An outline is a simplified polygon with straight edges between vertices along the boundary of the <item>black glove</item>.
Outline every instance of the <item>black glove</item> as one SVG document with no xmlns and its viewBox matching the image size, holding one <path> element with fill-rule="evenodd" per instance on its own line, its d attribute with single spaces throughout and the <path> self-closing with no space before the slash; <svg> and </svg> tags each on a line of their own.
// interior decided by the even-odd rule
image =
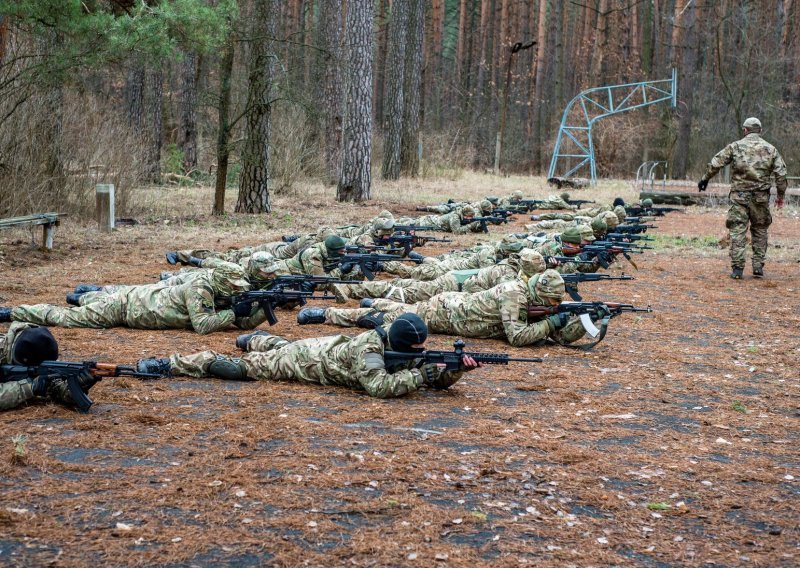
<svg viewBox="0 0 800 568">
<path fill-rule="evenodd" d="M 544 259 L 545 263 L 548 268 L 553 268 L 559 265 L 560 264 L 558 260 L 554 257 L 552 256 L 545 256 Z"/>
<path fill-rule="evenodd" d="M 703 179 L 698 182 L 698 190 L 701 192 L 706 191 L 708 184 L 708 180 Z"/>
<path fill-rule="evenodd" d="M 38 376 L 31 381 L 31 388 L 34 395 L 39 397 L 43 397 L 47 396 L 47 391 L 50 380 L 56 376 Z"/>
<path fill-rule="evenodd" d="M 313 293 L 315 290 L 316 286 L 317 285 L 312 282 L 306 281 L 307 282 L 303 282 L 300 286 L 300 291 L 305 292 Z"/>
<path fill-rule="evenodd" d="M 88 393 L 91 388 L 98 382 L 101 380 L 100 377 L 96 377 L 86 370 L 83 370 L 78 376 L 78 382 L 81 388 L 84 393 Z"/>
<path fill-rule="evenodd" d="M 548 321 L 553 325 L 556 330 L 565 327 L 570 316 L 566 313 L 558 313 L 560 314 L 555 314 L 548 317 Z"/>
<path fill-rule="evenodd" d="M 340 264 L 340 272 L 343 274 L 349 274 L 353 269 L 355 265 L 355 263 L 347 262 Z"/>
<path fill-rule="evenodd" d="M 421 367 L 420 370 L 423 380 L 423 385 L 428 386 L 432 386 L 439 375 L 438 368 L 433 364 L 426 364 Z"/>
<path fill-rule="evenodd" d="M 238 318 L 249 317 L 252 312 L 252 302 L 240 302 L 235 304 L 231 308 L 234 314 Z"/>
</svg>

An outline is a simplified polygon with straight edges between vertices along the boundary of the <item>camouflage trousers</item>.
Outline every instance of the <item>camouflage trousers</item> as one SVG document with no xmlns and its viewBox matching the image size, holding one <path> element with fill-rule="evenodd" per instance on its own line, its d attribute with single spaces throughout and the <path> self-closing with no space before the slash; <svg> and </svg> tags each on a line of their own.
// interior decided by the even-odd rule
<svg viewBox="0 0 800 568">
<path fill-rule="evenodd" d="M 11 381 L 0 384 L 0 410 L 7 410 L 15 408 L 34 398 L 30 382 L 26 380 L 21 381 Z"/>
<path fill-rule="evenodd" d="M 772 222 L 772 218 L 769 208 L 769 192 L 759 191 L 761 192 L 730 192 L 731 205 L 726 218 L 726 226 L 730 233 L 730 250 L 731 264 L 733 268 L 744 268 L 746 258 L 747 230 L 749 225 L 752 238 L 752 265 L 754 269 L 763 267 L 765 261 L 768 244 L 768 228 Z"/>
<path fill-rule="evenodd" d="M 192 249 L 177 251 L 177 255 L 180 262 L 188 264 L 190 256 L 201 259 L 212 258 L 216 258 L 237 264 L 242 259 L 250 256 L 256 252 L 267 252 L 273 255 L 277 259 L 286 259 L 291 258 L 297 254 L 303 249 L 310 244 L 313 239 L 303 236 L 290 243 L 278 242 L 271 242 L 256 246 L 250 246 L 239 249 L 235 249 L 225 252 L 219 252 L 208 249 Z"/>
<path fill-rule="evenodd" d="M 213 351 L 205 351 L 185 356 L 177 354 L 170 356 L 172 374 L 196 377 L 209 377 L 208 368 L 216 360 L 221 359 L 242 361 L 246 369 L 248 377 L 257 380 L 282 380 L 292 379 L 302 381 L 307 380 L 303 370 L 309 363 L 303 354 L 312 351 L 321 342 L 316 338 L 290 342 L 278 336 L 253 336 L 248 343 L 247 352 L 236 358 L 221 355 Z"/>
<path fill-rule="evenodd" d="M 28 305 L 20 305 L 12 310 L 12 320 L 33 323 L 40 325 L 51 326 L 89 328 L 96 328 L 100 329 L 126 325 L 127 319 L 127 303 L 124 297 L 117 294 L 104 294 L 100 293 L 95 301 L 79 307 L 68 308 L 46 304 Z"/>
<path fill-rule="evenodd" d="M 440 262 L 432 260 L 418 265 L 395 261 L 391 261 L 384 263 L 384 271 L 402 278 L 411 279 L 421 281 L 429 281 L 434 280 L 446 273 L 450 270 L 449 265 L 444 262 Z"/>
<path fill-rule="evenodd" d="M 334 291 L 338 301 L 346 302 L 348 298 L 356 299 L 365 298 L 386 298 L 409 304 L 427 300 L 439 293 L 450 291 L 458 291 L 459 285 L 455 278 L 449 273 L 430 281 L 420 281 L 412 279 L 397 279 L 390 281 L 369 281 L 358 284 L 333 285 Z"/>
</svg>

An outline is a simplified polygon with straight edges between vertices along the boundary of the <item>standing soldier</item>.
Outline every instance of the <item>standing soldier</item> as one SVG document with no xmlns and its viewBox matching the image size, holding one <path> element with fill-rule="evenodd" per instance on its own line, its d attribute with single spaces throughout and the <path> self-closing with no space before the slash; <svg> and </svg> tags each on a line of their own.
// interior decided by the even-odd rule
<svg viewBox="0 0 800 568">
<path fill-rule="evenodd" d="M 746 234 L 749 223 L 752 239 L 752 266 L 754 278 L 764 277 L 763 269 L 768 243 L 768 228 L 772 221 L 769 205 L 771 179 L 774 174 L 777 196 L 775 204 L 779 210 L 783 207 L 787 184 L 785 163 L 776 148 L 761 138 L 761 124 L 758 118 L 750 117 L 743 124 L 743 138 L 730 144 L 713 157 L 704 176 L 698 183 L 699 192 L 705 191 L 709 182 L 724 165 L 732 164 L 732 179 L 729 197 L 731 204 L 726 221 L 726 226 L 730 232 L 731 279 L 742 279 L 746 256 Z"/>
</svg>

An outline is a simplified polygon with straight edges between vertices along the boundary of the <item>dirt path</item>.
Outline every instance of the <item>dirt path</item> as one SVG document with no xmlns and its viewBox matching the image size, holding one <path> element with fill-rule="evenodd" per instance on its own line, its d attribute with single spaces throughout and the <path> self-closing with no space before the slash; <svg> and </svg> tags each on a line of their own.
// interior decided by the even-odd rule
<svg viewBox="0 0 800 568">
<path fill-rule="evenodd" d="M 380 401 L 342 389 L 283 383 L 244 383 L 180 379 L 151 382 L 108 380 L 91 390 L 96 403 L 88 415 L 79 415 L 54 405 L 36 405 L 0 415 L 4 434 L 0 446 L 0 557 L 5 565 L 302 565 L 521 565 L 731 565 L 796 566 L 800 560 L 800 431 L 798 222 L 780 217 L 772 234 L 782 247 L 765 280 L 729 281 L 726 252 L 706 246 L 695 251 L 685 238 L 722 236 L 722 213 L 700 210 L 659 220 L 658 233 L 670 238 L 642 257 L 635 281 L 582 285 L 583 296 L 653 306 L 654 314 L 627 314 L 612 321 L 607 340 L 588 353 L 561 348 L 514 349 L 499 341 L 469 340 L 470 348 L 546 357 L 542 365 L 482 368 L 446 392 L 423 392 L 400 400 Z M 0 234 L 3 306 L 36 301 L 61 302 L 77 282 L 130 283 L 151 281 L 163 268 L 163 250 L 202 243 L 219 248 L 261 240 L 265 227 L 252 224 L 203 227 L 154 224 L 103 235 L 67 225 L 52 256 L 32 251 L 14 235 Z M 187 331 L 56 330 L 64 359 L 130 363 L 141 357 L 209 349 L 233 354 L 235 330 L 203 337 Z M 271 331 L 293 339 L 338 331 L 324 326 L 296 327 L 293 314 L 283 312 Z M 11 435 L 27 435 L 25 464 L 11 465 Z M 454 338 L 435 336 L 429 344 L 446 349 Z M 383 205 L 357 211 L 364 218 Z M 266 232 L 279 234 L 277 220 Z"/>
</svg>

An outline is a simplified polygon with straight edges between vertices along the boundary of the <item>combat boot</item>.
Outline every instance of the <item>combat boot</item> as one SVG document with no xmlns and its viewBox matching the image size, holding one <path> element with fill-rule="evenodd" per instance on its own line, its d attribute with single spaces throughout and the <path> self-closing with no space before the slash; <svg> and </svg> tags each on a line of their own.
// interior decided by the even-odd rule
<svg viewBox="0 0 800 568">
<path fill-rule="evenodd" d="M 412 260 L 417 264 L 422 264 L 424 260 L 426 257 L 420 253 L 413 251 L 412 251 L 408 253 L 407 257 Z"/>
<path fill-rule="evenodd" d="M 160 280 L 162 281 L 167 280 L 171 278 L 175 275 L 175 273 L 170 271 L 162 271 L 160 274 Z"/>
<path fill-rule="evenodd" d="M 11 318 L 12 308 L 6 307 L 0 307 L 0 322 L 8 322 L 12 321 Z"/>
<path fill-rule="evenodd" d="M 325 323 L 325 308 L 313 308 L 305 308 L 299 311 L 297 318 L 298 325 L 317 324 Z"/>
<path fill-rule="evenodd" d="M 262 330 L 258 330 L 251 333 L 239 335 L 236 340 L 236 347 L 243 351 L 247 351 L 247 347 L 250 340 L 251 339 L 256 336 L 269 336 L 273 334 Z"/>
<path fill-rule="evenodd" d="M 743 268 L 732 267 L 732 271 L 730 276 L 732 279 L 736 279 L 739 280 L 743 278 Z"/>
<path fill-rule="evenodd" d="M 344 287 L 345 285 L 337 284 L 333 284 L 332 289 L 336 298 L 336 303 L 345 303 L 350 299 Z"/>
<path fill-rule="evenodd" d="M 101 291 L 102 287 L 98 285 L 81 283 L 76 286 L 74 290 L 75 294 L 81 294 L 89 292 Z"/>
<path fill-rule="evenodd" d="M 358 327 L 366 329 L 374 329 L 383 326 L 385 313 L 374 310 L 358 318 L 356 324 Z"/>
<path fill-rule="evenodd" d="M 286 243 L 290 243 L 296 241 L 299 237 L 300 239 L 300 235 L 285 235 L 281 237 L 281 240 Z"/>
<path fill-rule="evenodd" d="M 764 274 L 763 267 L 753 267 L 753 274 L 754 278 L 763 278 Z"/>
<path fill-rule="evenodd" d="M 179 260 L 178 254 L 177 251 L 168 251 L 165 255 L 166 260 L 168 264 L 173 265 L 174 265 L 178 264 Z"/>
<path fill-rule="evenodd" d="M 66 296 L 66 303 L 73 306 L 80 306 L 80 297 L 85 293 L 68 293 Z"/>
<path fill-rule="evenodd" d="M 156 374 L 165 377 L 172 377 L 170 358 L 145 358 L 139 360 L 136 365 L 137 372 L 142 373 Z"/>
<path fill-rule="evenodd" d="M 374 299 L 370 298 L 362 298 L 360 302 L 360 308 L 371 308 L 373 303 Z"/>
</svg>

